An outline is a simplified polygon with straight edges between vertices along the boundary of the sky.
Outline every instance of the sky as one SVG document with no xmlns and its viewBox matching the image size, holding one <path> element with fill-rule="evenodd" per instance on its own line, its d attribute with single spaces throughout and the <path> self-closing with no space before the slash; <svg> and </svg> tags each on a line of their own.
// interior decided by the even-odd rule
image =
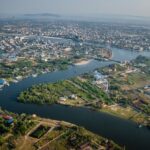
<svg viewBox="0 0 150 150">
<path fill-rule="evenodd" d="M 52 13 L 66 15 L 92 15 L 96 14 L 96 15 L 100 14 L 113 15 L 124 15 L 139 16 L 143 16 L 150 17 L 150 0 L 0 0 L 0 14 L 14 14 L 35 13 Z"/>
</svg>

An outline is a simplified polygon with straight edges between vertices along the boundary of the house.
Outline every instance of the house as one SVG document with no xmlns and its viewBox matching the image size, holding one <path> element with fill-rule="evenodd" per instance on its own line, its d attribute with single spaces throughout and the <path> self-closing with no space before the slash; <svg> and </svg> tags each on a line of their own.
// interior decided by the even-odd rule
<svg viewBox="0 0 150 150">
<path fill-rule="evenodd" d="M 97 86 L 101 88 L 105 91 L 108 92 L 108 90 L 109 84 L 107 79 L 106 78 L 108 77 L 103 75 L 97 71 L 94 72 L 94 77 L 96 81 L 93 81 L 92 83 L 97 85 Z"/>
<path fill-rule="evenodd" d="M 103 78 L 103 74 L 102 76 L 98 71 L 95 71 L 94 74 L 94 78 L 97 80 L 99 80 Z"/>
<path fill-rule="evenodd" d="M 17 61 L 17 57 L 14 55 L 10 56 L 8 57 L 10 58 L 8 58 L 10 62 L 14 62 Z"/>
<path fill-rule="evenodd" d="M 78 97 L 74 94 L 72 94 L 72 96 L 71 94 L 69 98 L 72 99 L 76 100 L 77 98 Z"/>
<path fill-rule="evenodd" d="M 59 100 L 62 101 L 66 101 L 68 99 L 65 97 L 60 97 Z"/>
<path fill-rule="evenodd" d="M 12 124 L 14 120 L 12 119 L 14 118 L 8 115 L 3 115 L 3 118 L 7 124 Z"/>
</svg>

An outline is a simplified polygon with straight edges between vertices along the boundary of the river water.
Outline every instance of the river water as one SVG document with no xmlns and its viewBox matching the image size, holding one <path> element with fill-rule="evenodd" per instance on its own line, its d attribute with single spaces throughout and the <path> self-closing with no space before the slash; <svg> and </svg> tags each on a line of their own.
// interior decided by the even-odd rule
<svg viewBox="0 0 150 150">
<path fill-rule="evenodd" d="M 35 84 L 53 82 L 60 80 L 68 79 L 84 73 L 92 71 L 99 67 L 106 66 L 113 63 L 109 61 L 107 62 L 93 60 L 88 64 L 80 66 L 70 66 L 67 70 L 63 71 L 58 71 L 50 73 L 44 74 L 35 78 L 30 77 L 19 82 L 11 84 L 9 87 L 5 87 L 0 93 L 0 106 L 4 109 L 17 113 L 37 114 L 42 117 L 66 121 L 82 126 L 91 131 L 98 134 L 113 140 L 117 143 L 123 146 L 130 150 L 146 150 L 150 149 L 150 131 L 145 127 L 138 129 L 137 124 L 131 121 L 122 119 L 117 117 L 100 112 L 92 111 L 86 108 L 80 108 L 72 107 L 57 105 L 45 105 L 27 104 L 17 103 L 17 97 L 20 92 L 30 87 Z M 144 52 L 140 53 L 131 51 L 112 48 L 113 54 L 113 59 L 121 61 L 124 60 L 129 60 L 133 59 L 140 54 L 150 57 L 150 52 Z"/>
</svg>

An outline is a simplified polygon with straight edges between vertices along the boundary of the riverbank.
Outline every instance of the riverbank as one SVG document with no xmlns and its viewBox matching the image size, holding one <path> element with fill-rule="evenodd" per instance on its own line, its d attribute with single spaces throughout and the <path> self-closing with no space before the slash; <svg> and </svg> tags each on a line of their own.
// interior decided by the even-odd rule
<svg viewBox="0 0 150 150">
<path fill-rule="evenodd" d="M 117 150 L 120 150 L 124 148 L 122 148 L 112 141 L 110 140 L 97 135 L 83 128 L 73 124 L 64 121 L 60 121 L 56 120 L 42 118 L 35 115 L 34 113 L 31 117 L 31 115 L 21 114 L 21 115 L 10 113 L 11 112 L 1 110 L 1 115 L 4 116 L 13 116 L 13 121 L 11 126 L 7 126 L 5 123 L 5 118 L 7 117 L 3 117 L 1 121 L 0 140 L 0 149 L 11 149 L 13 148 L 17 150 L 27 150 L 25 149 L 31 150 L 36 149 L 40 150 L 48 148 L 62 149 L 63 148 L 65 150 L 73 148 L 85 148 L 96 149 L 109 147 L 109 148 Z M 17 128 L 17 131 L 13 131 L 13 130 Z M 5 129 L 7 128 L 8 130 Z"/>
<path fill-rule="evenodd" d="M 141 125 L 147 127 L 148 127 L 149 121 L 148 123 L 149 118 L 148 116 L 135 110 L 135 109 L 129 106 L 127 108 L 121 107 L 122 106 L 116 104 L 116 105 L 109 106 L 105 106 L 101 109 L 99 111 L 110 114 L 111 115 L 113 115 L 120 118 L 130 120 L 137 123 L 137 127 L 139 127 L 139 125 Z"/>
<path fill-rule="evenodd" d="M 102 112 L 107 114 L 112 115 L 119 118 L 127 120 L 130 120 L 136 123 L 138 128 L 140 126 L 138 125 L 144 126 L 148 128 L 149 128 L 149 123 L 145 120 L 149 120 L 149 117 L 148 116 L 143 114 L 139 112 L 138 112 L 131 107 L 130 106 L 126 108 L 123 107 L 117 104 L 113 105 L 105 105 L 100 108 L 96 108 L 92 106 L 85 106 L 85 104 L 80 104 L 64 103 L 56 103 L 61 105 L 64 106 L 72 107 L 83 108 L 88 108 L 88 109 L 93 111 Z"/>
<path fill-rule="evenodd" d="M 85 65 L 91 62 L 93 60 L 80 60 L 76 62 L 73 64 L 79 66 L 81 65 Z"/>
</svg>

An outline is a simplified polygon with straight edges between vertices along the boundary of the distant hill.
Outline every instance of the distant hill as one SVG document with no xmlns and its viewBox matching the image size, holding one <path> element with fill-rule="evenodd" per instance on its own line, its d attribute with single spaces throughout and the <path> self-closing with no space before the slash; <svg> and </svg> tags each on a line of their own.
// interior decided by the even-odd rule
<svg viewBox="0 0 150 150">
<path fill-rule="evenodd" d="M 33 17 L 59 17 L 61 16 L 57 14 L 47 13 L 42 13 L 38 14 L 24 14 L 24 16 Z"/>
</svg>

